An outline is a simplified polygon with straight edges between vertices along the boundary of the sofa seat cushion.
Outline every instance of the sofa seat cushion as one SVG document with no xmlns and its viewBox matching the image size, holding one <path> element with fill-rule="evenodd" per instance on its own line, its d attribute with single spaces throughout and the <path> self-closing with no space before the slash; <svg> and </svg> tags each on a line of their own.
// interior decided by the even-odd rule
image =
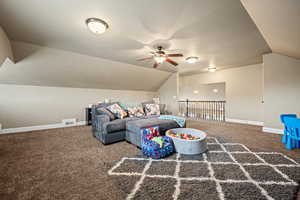
<svg viewBox="0 0 300 200">
<path fill-rule="evenodd" d="M 125 131 L 126 129 L 126 124 L 128 121 L 139 120 L 139 118 L 136 118 L 132 117 L 130 118 L 118 119 L 111 121 L 103 123 L 103 127 L 105 131 L 106 130 L 107 133 L 111 133 L 119 131 Z"/>
<path fill-rule="evenodd" d="M 166 131 L 173 128 L 179 128 L 179 126 L 176 121 L 170 120 L 162 119 L 155 117 L 156 118 L 140 119 L 132 121 L 128 121 L 126 124 L 126 130 L 132 132 L 136 133 L 140 133 L 140 129 L 152 126 L 159 126 L 160 132 L 162 134 L 166 133 L 164 132 Z"/>
</svg>

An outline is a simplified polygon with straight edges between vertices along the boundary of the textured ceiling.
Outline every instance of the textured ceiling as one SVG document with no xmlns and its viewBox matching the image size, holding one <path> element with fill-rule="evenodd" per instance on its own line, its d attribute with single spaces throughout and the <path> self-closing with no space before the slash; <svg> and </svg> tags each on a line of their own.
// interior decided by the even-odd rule
<svg viewBox="0 0 300 200">
<path fill-rule="evenodd" d="M 178 70 L 183 73 L 187 73 L 206 69 L 209 64 L 213 64 L 219 67 L 233 67 L 262 62 L 262 54 L 270 51 L 270 49 L 239 0 L 228 0 L 224 1 L 216 0 L 138 0 L 90 0 L 86 1 L 80 0 L 53 0 L 49 1 L 31 0 L 0 0 L 0 24 L 12 40 L 27 42 L 49 47 L 61 49 L 135 65 L 146 67 L 152 67 L 151 61 L 141 62 L 135 60 L 149 55 L 149 49 L 158 42 L 165 43 L 174 52 L 181 52 L 186 56 L 199 56 L 201 61 L 195 64 L 188 64 L 184 62 L 184 58 L 174 58 L 180 63 Z M 105 34 L 98 36 L 88 31 L 84 21 L 90 17 L 97 17 L 105 20 L 111 28 Z M 167 71 L 175 71 L 170 65 L 166 64 L 158 68 Z"/>
<path fill-rule="evenodd" d="M 267 42 L 271 48 L 273 52 L 280 53 L 289 56 L 295 57 L 300 59 L 300 0 L 241 0 L 241 1 L 247 10 L 261 32 Z"/>
</svg>

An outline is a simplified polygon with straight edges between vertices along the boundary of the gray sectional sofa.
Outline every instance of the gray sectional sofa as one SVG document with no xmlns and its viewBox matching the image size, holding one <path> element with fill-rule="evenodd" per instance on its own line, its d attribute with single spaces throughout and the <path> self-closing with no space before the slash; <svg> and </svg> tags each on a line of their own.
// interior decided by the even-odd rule
<svg viewBox="0 0 300 200">
<path fill-rule="evenodd" d="M 117 119 L 110 121 L 109 116 L 99 111 L 99 108 L 108 106 L 118 102 L 112 103 L 103 103 L 93 106 L 92 111 L 92 131 L 94 136 L 104 144 L 108 144 L 116 142 L 125 140 L 139 147 L 140 147 L 141 143 L 141 138 L 140 129 L 146 127 L 158 125 L 160 129 L 161 134 L 164 134 L 168 130 L 174 128 L 178 128 L 179 126 L 176 122 L 172 120 L 160 119 L 159 116 L 153 116 L 133 117 L 129 117 L 122 119 Z"/>
</svg>

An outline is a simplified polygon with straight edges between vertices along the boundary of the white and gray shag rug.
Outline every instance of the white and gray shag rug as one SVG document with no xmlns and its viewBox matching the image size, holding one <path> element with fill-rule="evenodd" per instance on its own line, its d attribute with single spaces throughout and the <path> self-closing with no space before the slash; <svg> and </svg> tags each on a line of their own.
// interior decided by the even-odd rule
<svg viewBox="0 0 300 200">
<path fill-rule="evenodd" d="M 218 199 L 222 200 L 227 199 L 248 199 L 287 200 L 295 199 L 299 188 L 300 174 L 300 164 L 294 160 L 280 153 L 272 152 L 253 152 L 243 144 L 235 143 L 221 143 L 215 138 L 207 138 L 209 152 L 198 155 L 191 156 L 176 154 L 164 159 L 156 160 L 148 158 L 141 154 L 131 157 L 124 157 L 109 170 L 108 174 L 118 179 L 117 182 L 127 195 L 127 199 L 152 199 L 180 199 L 184 200 L 201 199 L 205 199 L 209 200 Z"/>
</svg>

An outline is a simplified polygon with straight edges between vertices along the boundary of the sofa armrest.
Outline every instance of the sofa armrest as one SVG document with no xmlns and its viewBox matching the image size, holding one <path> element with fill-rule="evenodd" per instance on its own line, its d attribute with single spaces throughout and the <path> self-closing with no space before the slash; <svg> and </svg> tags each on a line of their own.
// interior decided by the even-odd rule
<svg viewBox="0 0 300 200">
<path fill-rule="evenodd" d="M 97 129 L 97 126 L 99 118 L 98 120 L 97 117 L 97 116 L 102 115 L 102 114 L 97 111 L 97 106 L 95 105 L 94 104 L 91 111 L 92 115 L 92 129 L 94 133 Z"/>
<path fill-rule="evenodd" d="M 106 131 L 103 129 L 103 125 L 105 122 L 109 122 L 110 121 L 109 116 L 105 115 L 101 114 L 103 115 L 96 115 L 95 118 L 95 126 L 96 130 L 101 131 L 101 132 Z"/>
</svg>

